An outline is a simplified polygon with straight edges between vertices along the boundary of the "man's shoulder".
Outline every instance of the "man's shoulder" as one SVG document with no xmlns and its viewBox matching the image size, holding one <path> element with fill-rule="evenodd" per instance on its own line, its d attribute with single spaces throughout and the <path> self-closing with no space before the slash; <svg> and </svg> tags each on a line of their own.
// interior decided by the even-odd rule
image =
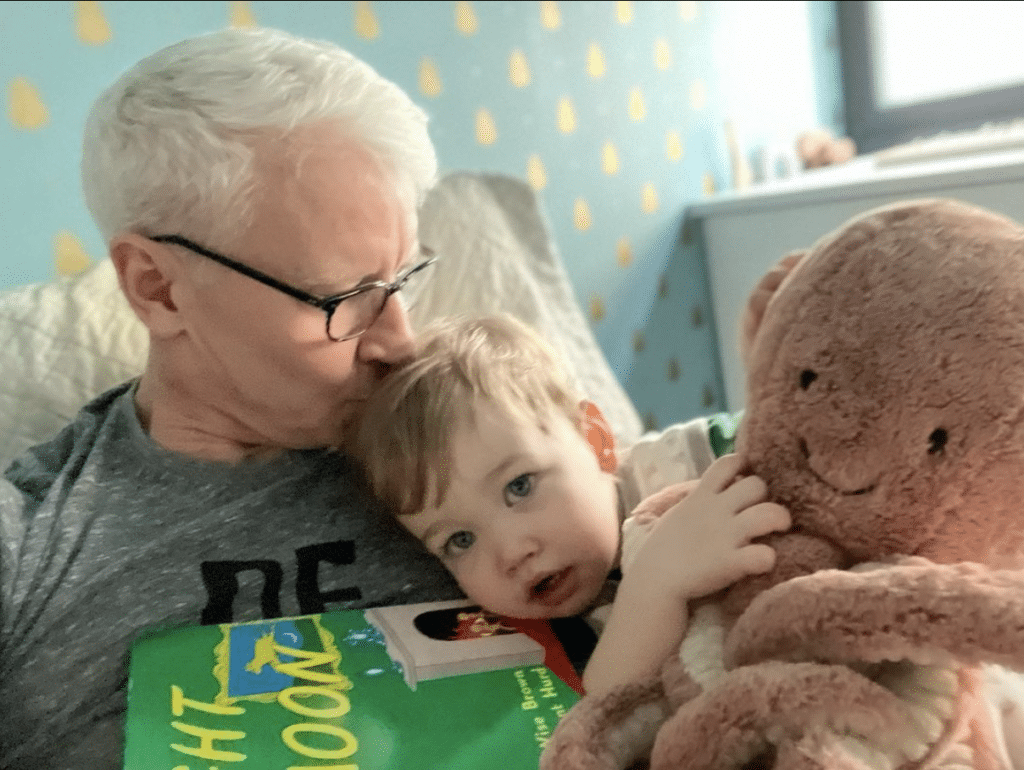
<svg viewBox="0 0 1024 770">
<path fill-rule="evenodd" d="M 31 447 L 15 458 L 4 471 L 4 478 L 27 496 L 34 498 L 42 498 L 63 470 L 80 458 L 88 454 L 90 450 L 111 428 L 111 417 L 123 399 L 131 399 L 131 383 L 124 383 L 100 395 L 82 407 L 71 422 L 50 439 Z"/>
</svg>

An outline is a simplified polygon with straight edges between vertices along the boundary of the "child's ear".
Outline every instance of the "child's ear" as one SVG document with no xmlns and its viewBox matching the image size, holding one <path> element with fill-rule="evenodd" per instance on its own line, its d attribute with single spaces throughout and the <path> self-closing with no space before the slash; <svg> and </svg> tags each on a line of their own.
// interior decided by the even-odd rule
<svg viewBox="0 0 1024 770">
<path fill-rule="evenodd" d="M 581 418 L 581 427 L 584 435 L 594 451 L 602 471 L 613 473 L 617 467 L 617 460 L 614 444 L 614 437 L 607 422 L 597 406 L 592 402 L 585 400 L 580 402 Z"/>
</svg>

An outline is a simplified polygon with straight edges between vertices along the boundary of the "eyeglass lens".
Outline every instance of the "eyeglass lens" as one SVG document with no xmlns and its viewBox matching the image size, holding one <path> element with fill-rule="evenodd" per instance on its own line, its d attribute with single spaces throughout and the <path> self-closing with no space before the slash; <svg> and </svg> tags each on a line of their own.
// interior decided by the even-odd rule
<svg viewBox="0 0 1024 770">
<path fill-rule="evenodd" d="M 328 321 L 327 332 L 330 339 L 338 341 L 351 339 L 365 332 L 382 314 L 392 293 L 401 292 L 398 296 L 407 310 L 410 306 L 420 282 L 427 271 L 421 267 L 408 273 L 393 290 L 383 287 L 370 288 L 346 299 L 336 306 Z M 412 292 L 404 291 L 412 288 Z"/>
</svg>

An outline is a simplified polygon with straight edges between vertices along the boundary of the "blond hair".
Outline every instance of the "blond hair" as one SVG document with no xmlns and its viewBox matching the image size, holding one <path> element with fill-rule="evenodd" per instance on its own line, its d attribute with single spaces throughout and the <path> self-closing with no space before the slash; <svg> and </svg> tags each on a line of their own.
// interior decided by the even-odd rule
<svg viewBox="0 0 1024 770">
<path fill-rule="evenodd" d="M 581 399 L 553 349 L 537 332 L 509 315 L 472 318 L 460 317 L 434 322 L 423 331 L 415 359 L 387 377 L 370 399 L 348 449 L 363 467 L 375 494 L 397 514 L 409 514 L 442 502 L 448 487 L 452 435 L 463 419 L 472 420 L 474 404 L 483 399 L 511 415 L 536 418 L 543 430 L 554 419 L 564 417 L 579 425 Z"/>
</svg>

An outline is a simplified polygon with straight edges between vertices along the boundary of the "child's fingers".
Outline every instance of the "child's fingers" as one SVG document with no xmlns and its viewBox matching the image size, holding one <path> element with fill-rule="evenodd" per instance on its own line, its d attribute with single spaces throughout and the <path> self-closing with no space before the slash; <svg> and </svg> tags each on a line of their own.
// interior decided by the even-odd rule
<svg viewBox="0 0 1024 770">
<path fill-rule="evenodd" d="M 764 544 L 755 543 L 744 546 L 736 552 L 740 567 L 743 571 L 743 576 L 764 573 L 769 571 L 775 566 L 776 556 L 774 549 Z"/>
<path fill-rule="evenodd" d="M 728 454 L 720 457 L 713 462 L 701 477 L 700 488 L 716 493 L 723 491 L 734 481 L 744 468 L 745 461 L 739 454 Z"/>
<path fill-rule="evenodd" d="M 748 540 L 766 535 L 770 533 L 788 530 L 792 524 L 790 514 L 786 508 L 778 504 L 764 502 L 748 507 L 737 514 L 736 519 L 740 534 L 744 540 Z"/>
<path fill-rule="evenodd" d="M 730 507 L 737 512 L 763 502 L 768 499 L 768 488 L 765 482 L 758 476 L 747 476 L 738 479 L 717 494 L 721 496 L 723 505 Z"/>
<path fill-rule="evenodd" d="M 683 500 L 695 490 L 697 484 L 696 479 L 668 486 L 642 500 L 632 512 L 631 516 L 643 520 L 656 519 Z"/>
</svg>

